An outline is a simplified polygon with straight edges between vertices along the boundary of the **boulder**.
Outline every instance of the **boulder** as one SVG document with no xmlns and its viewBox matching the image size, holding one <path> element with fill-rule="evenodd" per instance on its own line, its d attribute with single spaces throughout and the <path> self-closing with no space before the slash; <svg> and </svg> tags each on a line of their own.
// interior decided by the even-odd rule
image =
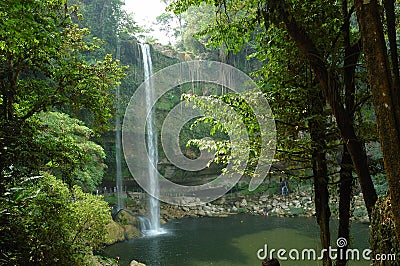
<svg viewBox="0 0 400 266">
<path fill-rule="evenodd" d="M 115 225 L 114 224 L 114 229 L 110 232 L 115 232 L 111 234 L 113 234 L 117 233 L 117 237 L 119 241 L 128 240 L 131 239 L 135 238 L 140 237 L 140 221 L 136 216 L 136 215 L 130 212 L 125 210 L 122 210 L 118 212 L 114 218 L 116 224 L 121 228 L 122 228 L 122 240 L 121 239 L 121 233 L 119 228 L 119 230 L 115 230 Z M 110 238 L 112 238 L 111 235 Z"/>
<path fill-rule="evenodd" d="M 120 242 L 125 240 L 124 230 L 123 226 L 122 226 L 114 221 L 113 221 L 109 223 L 106 228 L 106 239 L 105 243 L 106 245 L 110 245 L 115 243 Z"/>
<path fill-rule="evenodd" d="M 248 205 L 246 199 L 243 199 L 240 204 L 240 207 L 246 207 Z"/>
<path fill-rule="evenodd" d="M 114 219 L 117 222 L 122 225 L 126 225 L 130 224 L 131 225 L 140 226 L 140 221 L 135 215 L 130 212 L 125 210 L 121 210 L 116 215 Z"/>
<path fill-rule="evenodd" d="M 261 197 L 260 195 L 259 201 L 264 202 L 268 201 L 268 196 L 266 195 L 262 195 Z"/>
<path fill-rule="evenodd" d="M 145 264 L 138 262 L 135 260 L 134 260 L 130 262 L 130 266 L 147 266 Z"/>
<path fill-rule="evenodd" d="M 128 225 L 124 225 L 124 235 L 127 240 L 137 238 L 141 236 L 140 230 L 135 226 L 130 224 Z"/>
</svg>

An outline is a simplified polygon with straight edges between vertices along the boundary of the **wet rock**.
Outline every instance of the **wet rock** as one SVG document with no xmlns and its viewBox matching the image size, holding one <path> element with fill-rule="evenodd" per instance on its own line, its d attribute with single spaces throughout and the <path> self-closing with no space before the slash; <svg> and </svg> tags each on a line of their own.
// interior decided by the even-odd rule
<svg viewBox="0 0 400 266">
<path fill-rule="evenodd" d="M 105 244 L 110 245 L 115 243 L 120 242 L 125 240 L 124 231 L 124 230 L 123 226 L 119 224 L 114 221 L 113 221 L 107 225 L 106 230 L 106 239 Z"/>
<path fill-rule="evenodd" d="M 140 222 L 136 215 L 126 210 L 122 210 L 118 212 L 118 214 L 114 217 L 115 221 L 122 225 L 126 225 L 131 224 L 131 225 L 140 226 Z"/>
<path fill-rule="evenodd" d="M 140 237 L 141 235 L 140 231 L 136 226 L 129 224 L 124 226 L 124 231 L 125 239 L 128 240 Z"/>
<path fill-rule="evenodd" d="M 240 207 L 245 207 L 249 204 L 247 204 L 247 200 L 245 199 L 243 199 L 240 204 Z"/>
</svg>

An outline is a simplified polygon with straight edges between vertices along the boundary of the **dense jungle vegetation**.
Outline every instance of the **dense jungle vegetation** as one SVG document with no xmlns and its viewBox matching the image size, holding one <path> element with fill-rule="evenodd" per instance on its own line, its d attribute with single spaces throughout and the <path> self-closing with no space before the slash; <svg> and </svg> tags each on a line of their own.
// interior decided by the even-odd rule
<svg viewBox="0 0 400 266">
<path fill-rule="evenodd" d="M 399 3 L 393 0 L 348 1 L 246 0 L 177 0 L 168 2 L 168 10 L 158 17 L 158 23 L 173 41 L 161 50 L 172 50 L 176 56 L 168 57 L 154 48 L 154 72 L 186 58 L 221 61 L 238 68 L 252 76 L 271 106 L 277 128 L 277 150 L 271 174 L 285 173 L 296 180 L 313 180 L 314 198 L 322 247 L 327 249 L 331 245 L 329 220 L 333 214 L 328 199 L 336 194 L 339 198 L 337 209 L 339 221 L 338 237 L 349 239 L 352 194 L 360 188 L 371 223 L 371 248 L 377 253 L 399 252 L 400 228 L 400 77 L 398 61 L 398 35 Z M 139 39 L 160 47 L 155 38 L 143 37 L 148 30 L 138 26 L 134 18 L 122 9 L 123 2 L 119 0 L 5 0 L 0 5 L 0 265 L 89 265 L 95 262 L 92 254 L 103 247 L 106 226 L 111 220 L 109 204 L 93 193 L 102 183 L 115 181 L 115 116 L 124 116 L 115 109 L 116 99 L 126 105 L 134 91 L 144 79 L 138 48 Z M 216 98 L 229 105 L 242 117 L 250 136 L 251 159 L 245 175 L 251 176 L 258 161 L 261 147 L 260 130 L 247 102 L 235 94 L 201 97 L 187 94 L 182 96 L 206 111 L 219 112 L 212 104 Z M 211 117 L 198 122 L 203 131 L 226 133 L 223 125 Z M 199 139 L 186 128 L 184 138 L 199 149 L 210 148 L 206 140 Z M 158 104 L 157 111 L 161 114 L 180 101 L 180 94 Z M 230 147 L 224 139 L 214 146 L 216 154 L 226 154 Z M 338 259 L 335 263 L 325 255 L 323 265 L 345 265 L 347 261 Z M 225 163 L 229 156 L 215 156 L 215 163 Z M 121 87 L 121 98 L 115 99 L 116 87 Z M 123 177 L 131 179 L 128 169 L 124 166 Z"/>
</svg>

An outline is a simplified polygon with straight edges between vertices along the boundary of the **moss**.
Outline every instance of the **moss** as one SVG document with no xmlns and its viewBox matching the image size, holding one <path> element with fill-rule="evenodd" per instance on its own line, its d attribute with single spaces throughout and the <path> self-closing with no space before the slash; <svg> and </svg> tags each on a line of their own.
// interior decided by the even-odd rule
<svg viewBox="0 0 400 266">
<path fill-rule="evenodd" d="M 125 225 L 124 228 L 125 232 L 125 236 L 128 240 L 131 239 L 137 238 L 141 236 L 140 230 L 136 227 L 133 225 Z"/>
<path fill-rule="evenodd" d="M 129 225 L 140 226 L 140 222 L 136 216 L 125 210 L 122 210 L 116 215 L 115 220 L 115 221 L 122 225 Z"/>
<path fill-rule="evenodd" d="M 396 254 L 397 259 L 400 255 L 400 243 L 397 242 L 396 238 L 393 214 L 391 210 L 392 206 L 391 207 L 390 196 L 381 197 L 376 203 L 372 213 L 371 226 L 371 237 L 370 241 L 371 247 L 375 254 Z M 400 265 L 399 262 L 390 261 L 390 265 Z"/>
<path fill-rule="evenodd" d="M 114 221 L 107 225 L 106 245 L 110 245 L 119 242 L 135 238 L 140 237 L 140 222 L 137 217 L 133 214 L 125 210 L 121 210 L 116 216 Z"/>
<path fill-rule="evenodd" d="M 123 227 L 114 221 L 113 221 L 107 225 L 106 239 L 105 243 L 106 245 L 110 245 L 115 243 L 120 242 L 125 240 L 124 229 L 124 227 Z"/>
<path fill-rule="evenodd" d="M 304 210 L 302 208 L 292 207 L 288 207 L 291 209 L 287 212 L 290 214 L 294 215 L 298 216 L 296 215 L 301 215 L 305 214 Z"/>
<path fill-rule="evenodd" d="M 117 266 L 118 264 L 117 260 L 112 258 L 105 257 L 103 256 L 97 255 L 93 257 L 93 265 L 98 266 Z"/>
<path fill-rule="evenodd" d="M 240 213 L 246 213 L 246 211 L 247 213 L 246 208 L 239 208 L 237 212 Z"/>
</svg>

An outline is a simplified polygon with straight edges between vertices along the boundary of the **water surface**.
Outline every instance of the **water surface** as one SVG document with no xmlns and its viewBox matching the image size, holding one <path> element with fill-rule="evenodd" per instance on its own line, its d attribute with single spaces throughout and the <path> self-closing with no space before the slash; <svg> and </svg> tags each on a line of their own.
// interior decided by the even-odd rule
<svg viewBox="0 0 400 266">
<path fill-rule="evenodd" d="M 206 265 L 231 266 L 261 265 L 261 261 L 257 257 L 257 251 L 267 244 L 268 250 L 284 248 L 287 250 L 294 249 L 300 250 L 313 248 L 320 252 L 318 227 L 314 218 L 282 218 L 262 216 L 235 215 L 225 218 L 189 218 L 170 222 L 163 226 L 169 233 L 153 237 L 145 237 L 112 245 L 105 250 L 104 255 L 112 257 L 120 256 L 120 265 L 129 265 L 130 261 L 134 259 L 149 266 L 202 266 Z M 352 223 L 352 241 L 353 248 L 363 249 L 368 247 L 368 240 L 369 230 L 366 224 Z M 310 261 L 298 261 L 289 260 L 281 261 L 281 265 L 322 265 L 322 262 Z M 349 265 L 370 265 L 367 261 L 350 262 Z M 332 243 L 336 243 L 336 232 L 332 232 Z M 332 221 L 332 228 L 337 228 L 337 223 Z"/>
</svg>

